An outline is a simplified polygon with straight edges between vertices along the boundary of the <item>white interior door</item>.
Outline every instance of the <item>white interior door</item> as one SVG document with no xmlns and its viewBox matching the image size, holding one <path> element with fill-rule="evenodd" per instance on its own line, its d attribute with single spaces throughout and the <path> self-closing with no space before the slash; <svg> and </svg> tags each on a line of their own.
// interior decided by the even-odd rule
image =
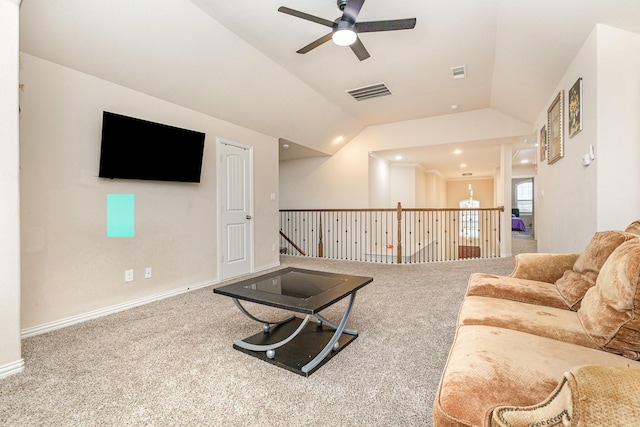
<svg viewBox="0 0 640 427">
<path fill-rule="evenodd" d="M 250 273 L 252 269 L 253 244 L 252 195 L 252 149 L 218 140 L 220 169 L 218 188 L 219 193 L 220 231 L 219 246 L 221 276 L 222 280 Z"/>
</svg>

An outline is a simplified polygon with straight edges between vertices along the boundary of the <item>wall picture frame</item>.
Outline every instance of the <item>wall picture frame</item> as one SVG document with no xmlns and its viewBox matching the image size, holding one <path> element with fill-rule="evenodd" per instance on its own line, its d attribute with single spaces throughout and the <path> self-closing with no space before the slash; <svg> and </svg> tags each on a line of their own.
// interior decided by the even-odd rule
<svg viewBox="0 0 640 427">
<path fill-rule="evenodd" d="M 540 161 L 542 161 L 546 160 L 547 152 L 547 136 L 546 125 L 543 125 L 543 126 L 540 131 L 539 141 L 540 157 Z"/>
<path fill-rule="evenodd" d="M 571 138 L 582 130 L 582 78 L 580 77 L 569 90 L 568 97 L 568 136 Z"/>
<path fill-rule="evenodd" d="M 547 120 L 547 142 L 548 150 L 547 161 L 549 165 L 554 163 L 564 156 L 563 125 L 563 108 L 564 92 L 562 89 L 556 96 L 548 109 Z"/>
</svg>

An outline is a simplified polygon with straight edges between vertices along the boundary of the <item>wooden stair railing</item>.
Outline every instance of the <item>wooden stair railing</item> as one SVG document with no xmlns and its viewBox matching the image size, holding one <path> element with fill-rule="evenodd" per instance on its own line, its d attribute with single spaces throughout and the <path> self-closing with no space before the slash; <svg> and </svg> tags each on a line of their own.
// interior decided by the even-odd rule
<svg viewBox="0 0 640 427">
<path fill-rule="evenodd" d="M 288 243 L 292 245 L 292 247 L 298 251 L 301 255 L 306 256 L 306 253 L 297 245 L 287 236 L 285 234 L 282 230 L 280 230 L 280 234 Z"/>
<path fill-rule="evenodd" d="M 403 208 L 400 202 L 396 208 L 368 209 L 308 209 L 280 210 L 280 234 L 290 247 L 293 255 L 299 254 L 305 256 L 362 261 L 401 263 L 417 263 L 452 260 L 466 258 L 492 258 L 500 256 L 501 224 L 504 207 L 486 208 Z"/>
</svg>

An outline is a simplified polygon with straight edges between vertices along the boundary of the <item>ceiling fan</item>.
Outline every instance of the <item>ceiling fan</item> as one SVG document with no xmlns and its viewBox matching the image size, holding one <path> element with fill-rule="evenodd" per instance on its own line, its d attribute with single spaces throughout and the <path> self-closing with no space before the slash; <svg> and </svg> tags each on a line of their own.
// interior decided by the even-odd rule
<svg viewBox="0 0 640 427">
<path fill-rule="evenodd" d="M 333 21 L 318 17 L 282 6 L 277 11 L 323 25 L 333 29 L 330 33 L 310 43 L 297 51 L 300 54 L 304 54 L 332 39 L 337 45 L 350 47 L 360 61 L 364 60 L 371 57 L 358 36 L 358 33 L 389 31 L 409 29 L 414 29 L 416 22 L 416 18 L 379 21 L 357 22 L 357 17 L 362 7 L 365 0 L 337 0 L 338 8 L 343 12 L 342 16 Z"/>
</svg>

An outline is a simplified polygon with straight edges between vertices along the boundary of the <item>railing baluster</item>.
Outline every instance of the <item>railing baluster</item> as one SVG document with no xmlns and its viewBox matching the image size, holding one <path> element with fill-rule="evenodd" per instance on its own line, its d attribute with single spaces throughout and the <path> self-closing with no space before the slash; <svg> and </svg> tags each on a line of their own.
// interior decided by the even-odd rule
<svg viewBox="0 0 640 427">
<path fill-rule="evenodd" d="M 403 208 L 399 202 L 395 209 L 356 209 L 280 210 L 280 247 L 283 254 L 300 256 L 301 255 L 360 261 L 388 263 L 420 263 L 450 260 L 469 257 L 491 258 L 500 257 L 501 229 L 501 214 L 505 208 L 471 208 L 445 209 Z"/>
<path fill-rule="evenodd" d="M 397 253 L 397 263 L 400 264 L 402 263 L 402 207 L 400 202 L 398 202 L 397 207 L 397 224 L 398 229 L 397 234 L 398 232 L 397 240 L 398 238 Z"/>
</svg>

